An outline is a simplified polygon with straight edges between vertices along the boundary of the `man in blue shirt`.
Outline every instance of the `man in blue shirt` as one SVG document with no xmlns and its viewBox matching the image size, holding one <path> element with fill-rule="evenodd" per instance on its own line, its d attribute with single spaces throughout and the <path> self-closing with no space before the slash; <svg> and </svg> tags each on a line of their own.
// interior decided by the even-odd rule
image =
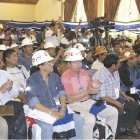
<svg viewBox="0 0 140 140">
<path fill-rule="evenodd" d="M 29 39 L 27 38 L 23 40 L 21 45 L 23 53 L 22 51 L 22 54 L 19 56 L 18 61 L 19 65 L 23 65 L 29 72 L 30 68 L 31 64 L 32 66 L 32 57 L 33 49 L 32 45 L 33 45 L 32 41 Z"/>
<path fill-rule="evenodd" d="M 26 93 L 28 101 L 30 108 L 35 109 L 36 109 L 45 113 L 49 114 L 59 120 L 65 117 L 66 109 L 66 93 L 63 86 L 60 78 L 57 74 L 53 73 L 53 65 L 51 61 L 53 60 L 53 57 L 50 57 L 50 55 L 44 51 L 42 50 L 40 50 L 33 55 L 32 60 L 33 66 L 37 67 L 36 68 L 36 72 L 34 72 L 28 80 L 27 83 Z M 41 139 L 52 139 L 53 131 L 53 125 L 36 119 L 36 123 L 41 127 Z M 75 124 L 76 136 L 75 135 L 74 139 L 82 139 L 82 132 L 83 124 L 83 120 L 79 115 L 75 114 L 73 116 Z M 60 111 L 59 109 L 58 111 L 58 107 L 61 107 Z"/>
</svg>

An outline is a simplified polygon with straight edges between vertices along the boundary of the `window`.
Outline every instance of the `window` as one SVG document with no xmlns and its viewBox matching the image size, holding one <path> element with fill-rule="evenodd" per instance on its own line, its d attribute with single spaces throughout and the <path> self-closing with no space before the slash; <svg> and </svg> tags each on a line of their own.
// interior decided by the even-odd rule
<svg viewBox="0 0 140 140">
<path fill-rule="evenodd" d="M 140 19 L 139 13 L 137 7 L 135 0 L 121 0 L 119 9 L 116 17 L 115 21 L 124 22 L 136 21 Z"/>
<path fill-rule="evenodd" d="M 72 21 L 75 22 L 79 22 L 80 19 L 82 22 L 86 22 L 87 20 L 85 11 L 83 3 L 83 0 L 77 0 L 77 4 L 73 15 Z"/>
</svg>

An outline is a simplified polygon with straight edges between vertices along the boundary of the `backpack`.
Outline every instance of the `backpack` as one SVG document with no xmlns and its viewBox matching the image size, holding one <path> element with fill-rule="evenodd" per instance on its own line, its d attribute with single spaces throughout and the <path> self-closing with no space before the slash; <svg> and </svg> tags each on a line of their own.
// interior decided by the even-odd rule
<svg viewBox="0 0 140 140">
<path fill-rule="evenodd" d="M 102 121 L 96 121 L 95 125 L 93 129 L 93 139 L 97 140 L 101 139 L 99 140 L 103 139 L 107 140 L 105 139 L 113 140 L 113 134 L 112 130 L 110 126 L 106 124 L 101 122 Z"/>
</svg>

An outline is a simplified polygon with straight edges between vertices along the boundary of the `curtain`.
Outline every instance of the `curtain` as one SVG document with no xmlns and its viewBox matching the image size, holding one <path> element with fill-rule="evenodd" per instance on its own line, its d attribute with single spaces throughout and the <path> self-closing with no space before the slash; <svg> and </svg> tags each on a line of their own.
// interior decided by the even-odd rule
<svg viewBox="0 0 140 140">
<path fill-rule="evenodd" d="M 140 14 L 140 0 L 136 0 L 136 4 L 139 12 Z"/>
<path fill-rule="evenodd" d="M 95 20 L 93 19 L 97 18 L 98 2 L 98 0 L 83 0 L 84 7 L 87 18 L 88 22 L 90 20 Z"/>
<path fill-rule="evenodd" d="M 106 19 L 109 20 L 113 21 L 115 18 L 119 7 L 120 3 L 121 0 L 105 0 L 104 3 L 104 12 L 106 16 Z"/>
<path fill-rule="evenodd" d="M 77 0 L 65 0 L 64 7 L 64 21 L 71 21 L 75 8 L 76 8 Z"/>
</svg>

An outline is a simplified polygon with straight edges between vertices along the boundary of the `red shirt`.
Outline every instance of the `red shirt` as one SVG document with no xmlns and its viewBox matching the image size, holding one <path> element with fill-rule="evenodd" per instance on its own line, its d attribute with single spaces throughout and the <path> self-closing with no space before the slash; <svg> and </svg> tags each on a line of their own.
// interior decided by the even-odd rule
<svg viewBox="0 0 140 140">
<path fill-rule="evenodd" d="M 68 94 L 75 94 L 80 93 L 80 89 L 83 88 L 81 89 L 87 90 L 91 85 L 91 81 L 88 75 L 87 71 L 86 71 L 82 69 L 81 69 L 79 73 L 79 77 L 75 76 L 75 74 L 71 71 L 73 70 L 69 69 L 65 72 L 64 72 L 61 78 L 63 84 L 66 92 Z M 90 98 L 89 97 L 88 95 L 84 97 L 77 101 L 84 101 Z"/>
</svg>

